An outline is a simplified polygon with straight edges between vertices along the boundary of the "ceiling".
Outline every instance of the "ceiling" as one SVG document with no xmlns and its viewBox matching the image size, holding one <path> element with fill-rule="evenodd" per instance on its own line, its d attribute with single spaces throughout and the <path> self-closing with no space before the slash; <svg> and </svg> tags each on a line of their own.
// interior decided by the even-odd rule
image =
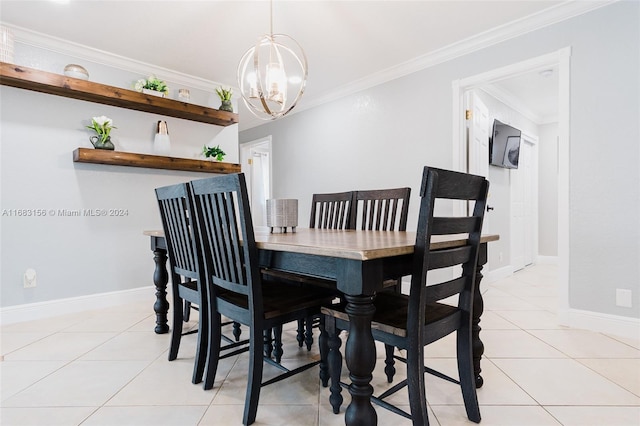
<svg viewBox="0 0 640 426">
<path fill-rule="evenodd" d="M 296 39 L 303 47 L 308 58 L 309 74 L 305 94 L 296 109 L 300 110 L 318 103 L 334 94 L 345 93 L 348 89 L 366 86 L 366 82 L 392 75 L 388 71 L 438 52 L 504 25 L 544 11 L 549 12 L 568 3 L 563 1 L 484 1 L 480 0 L 458 1 L 356 1 L 276 0 L 273 5 L 273 19 L 274 33 L 285 33 Z M 52 1 L 0 0 L 0 20 L 6 23 L 160 67 L 236 87 L 236 67 L 243 53 L 254 44 L 258 36 L 269 31 L 269 1 L 110 1 L 88 0 Z M 525 88 L 533 98 L 548 91 L 538 86 L 553 79 L 530 78 L 524 84 L 512 84 L 501 89 L 517 92 Z M 242 107 L 241 112 L 241 129 L 255 125 Z"/>
</svg>

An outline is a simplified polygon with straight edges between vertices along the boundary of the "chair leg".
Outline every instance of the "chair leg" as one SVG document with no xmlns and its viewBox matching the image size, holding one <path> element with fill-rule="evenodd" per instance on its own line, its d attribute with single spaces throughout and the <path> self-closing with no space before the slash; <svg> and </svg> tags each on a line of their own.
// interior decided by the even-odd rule
<svg viewBox="0 0 640 426">
<path fill-rule="evenodd" d="M 265 329 L 263 332 L 263 346 L 264 356 L 268 358 L 272 357 L 273 350 L 273 346 L 272 329 Z"/>
<path fill-rule="evenodd" d="M 424 376 L 424 351 L 422 346 L 418 344 L 418 347 L 411 347 L 407 348 L 407 377 L 408 391 L 412 421 L 414 426 L 427 426 L 429 425 Z"/>
<path fill-rule="evenodd" d="M 474 371 L 473 366 L 473 356 L 471 338 L 471 325 L 466 326 L 467 322 L 457 331 L 457 354 L 459 378 L 468 419 L 476 423 L 480 423 L 481 417 L 477 397 Z"/>
<path fill-rule="evenodd" d="M 388 383 L 392 383 L 396 370 L 394 366 L 395 362 L 394 356 L 394 352 L 395 346 L 385 344 L 385 351 L 386 355 L 385 362 L 385 367 L 384 371 L 387 377 Z"/>
<path fill-rule="evenodd" d="M 259 347 L 261 332 L 258 328 L 259 324 L 255 324 L 250 330 L 249 369 L 248 380 L 245 400 L 245 404 L 243 420 L 243 425 L 249 425 L 254 423 L 256 417 L 260 393 L 263 368 L 263 348 Z"/>
<path fill-rule="evenodd" d="M 302 347 L 304 343 L 305 322 L 305 320 L 303 319 L 298 319 L 297 335 L 296 338 L 298 342 L 298 347 Z"/>
<path fill-rule="evenodd" d="M 208 340 L 210 335 L 209 332 L 209 322 L 207 318 L 208 314 L 206 311 L 206 304 L 200 304 L 199 309 L 200 309 L 200 313 L 198 321 L 198 326 L 197 343 L 193 374 L 192 379 L 192 383 L 195 384 L 202 382 L 207 359 L 207 353 L 209 349 Z M 220 330 L 221 325 L 218 325 L 218 330 Z"/>
<path fill-rule="evenodd" d="M 220 354 L 221 340 L 221 316 L 217 313 L 209 311 L 208 314 L 208 318 L 210 334 L 208 342 L 208 349 L 206 358 L 207 360 L 204 381 L 204 389 L 207 390 L 212 389 L 214 384 Z"/>
<path fill-rule="evenodd" d="M 241 327 L 240 323 L 236 322 L 233 322 L 233 330 L 232 332 L 236 342 L 238 342 L 240 339 L 241 331 Z"/>
<path fill-rule="evenodd" d="M 312 347 L 313 341 L 313 318 L 312 316 L 305 318 L 305 340 L 304 340 L 308 351 L 310 351 Z"/>
<path fill-rule="evenodd" d="M 280 363 L 283 354 L 282 333 L 282 325 L 278 325 L 273 328 L 274 340 L 273 348 L 273 352 L 274 358 L 277 363 Z"/>
<path fill-rule="evenodd" d="M 191 302 L 187 301 L 184 302 L 184 306 L 183 321 L 185 322 L 189 322 L 190 318 L 191 308 Z"/>
<path fill-rule="evenodd" d="M 181 298 L 174 296 L 173 323 L 170 347 L 168 358 L 169 362 L 170 361 L 176 360 L 178 352 L 182 335 L 183 327 L 183 301 Z"/>
<path fill-rule="evenodd" d="M 331 317 L 327 317 L 325 321 L 325 326 L 328 336 L 328 340 L 329 352 L 327 356 L 327 361 L 331 380 L 330 393 L 330 401 L 334 414 L 338 414 L 343 400 L 341 393 L 341 387 L 340 383 L 342 367 L 342 356 L 340 352 L 341 340 L 339 336 L 340 332 L 335 323 L 335 318 Z"/>
<path fill-rule="evenodd" d="M 319 341 L 319 348 L 321 361 L 319 367 L 319 377 L 321 381 L 323 387 L 328 387 L 330 377 L 328 363 L 328 355 L 329 351 L 328 340 L 328 333 L 326 332 L 325 321 L 325 315 L 320 315 L 319 321 L 319 325 L 320 333 L 318 343 Z"/>
</svg>

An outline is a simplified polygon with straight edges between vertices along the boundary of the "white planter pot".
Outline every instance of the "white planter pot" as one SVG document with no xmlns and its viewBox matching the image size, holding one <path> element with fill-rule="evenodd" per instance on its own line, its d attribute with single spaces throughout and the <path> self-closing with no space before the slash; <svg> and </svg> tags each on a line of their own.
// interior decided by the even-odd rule
<svg viewBox="0 0 640 426">
<path fill-rule="evenodd" d="M 161 97 L 165 97 L 165 93 L 163 92 L 146 89 L 142 88 L 142 93 L 155 96 Z"/>
</svg>

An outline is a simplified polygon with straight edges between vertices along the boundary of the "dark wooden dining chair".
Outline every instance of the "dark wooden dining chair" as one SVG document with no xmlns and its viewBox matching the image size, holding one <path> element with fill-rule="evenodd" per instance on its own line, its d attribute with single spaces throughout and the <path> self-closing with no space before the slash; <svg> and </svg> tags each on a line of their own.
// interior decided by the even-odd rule
<svg viewBox="0 0 640 426">
<path fill-rule="evenodd" d="M 399 231 L 406 231 L 411 188 L 410 187 L 399 188 L 368 190 L 359 190 L 355 192 L 353 211 L 355 223 L 354 229 L 368 230 Z"/>
<path fill-rule="evenodd" d="M 352 208 L 354 201 L 353 197 L 354 193 L 350 191 L 348 192 L 313 194 L 312 201 L 309 228 L 330 229 L 354 229 L 355 225 L 353 222 Z"/>
<path fill-rule="evenodd" d="M 205 373 L 205 389 L 212 388 L 215 378 L 220 347 L 219 326 L 222 315 L 249 327 L 249 368 L 243 422 L 246 426 L 255 422 L 261 387 L 274 383 L 317 365 L 319 360 L 290 370 L 263 355 L 263 332 L 269 329 L 281 331 L 283 324 L 302 318 L 319 314 L 321 305 L 332 302 L 333 292 L 282 283 L 275 280 L 264 281 L 258 262 L 258 257 L 244 173 L 219 176 L 191 182 L 196 210 L 197 226 L 200 237 L 200 252 L 204 253 L 209 301 L 209 315 L 211 336 L 209 340 L 208 361 Z M 262 383 L 263 362 L 268 362 L 284 369 L 284 373 Z"/>
<path fill-rule="evenodd" d="M 354 217 L 352 220 L 356 229 L 367 230 L 398 231 L 406 231 L 411 190 L 409 187 L 366 190 L 359 190 L 355 192 L 352 213 Z M 385 372 L 390 383 L 395 375 L 394 347 L 390 345 L 385 345 L 386 356 L 385 361 Z M 384 288 L 388 291 L 402 292 L 402 278 L 385 281 Z"/>
<path fill-rule="evenodd" d="M 206 287 L 204 285 L 203 263 L 197 251 L 195 228 L 193 226 L 191 214 L 189 187 L 185 183 L 155 189 L 167 245 L 167 250 L 170 266 L 171 288 L 173 299 L 173 319 L 172 332 L 168 359 L 173 362 L 177 357 L 183 333 L 184 305 L 188 304 L 187 313 L 192 303 L 197 305 L 200 314 L 197 331 L 198 335 L 192 380 L 194 384 L 202 381 L 206 358 L 208 331 Z"/>
<path fill-rule="evenodd" d="M 395 357 L 407 365 L 407 379 L 371 400 L 383 407 L 412 420 L 414 425 L 428 425 L 428 418 L 424 374 L 430 373 L 460 385 L 468 418 L 477 424 L 480 420 L 473 368 L 471 337 L 471 326 L 477 261 L 488 186 L 488 182 L 483 177 L 432 168 L 424 167 L 420 196 L 421 198 L 413 260 L 411 284 L 408 295 L 389 292 L 378 293 L 374 303 L 376 309 L 373 316 L 371 328 L 374 339 L 406 351 L 406 358 Z M 341 404 L 340 387 L 335 385 L 340 379 L 342 364 L 341 354 L 333 349 L 340 346 L 336 329 L 348 329 L 349 319 L 345 309 L 333 306 L 324 308 L 326 330 L 329 336 L 332 353 L 328 356 L 332 384 L 330 401 L 336 414 Z M 424 346 L 436 341 L 453 332 L 457 333 L 457 345 L 458 380 L 424 366 Z M 475 201 L 473 212 L 470 217 L 434 217 L 434 204 L 441 199 Z M 432 235 L 469 234 L 465 246 L 450 248 L 430 249 Z M 405 386 L 408 387 L 410 414 L 384 400 Z M 427 273 L 433 269 L 451 268 L 456 277 L 444 282 L 427 284 Z M 441 300 L 458 295 L 457 307 L 447 304 Z"/>
</svg>

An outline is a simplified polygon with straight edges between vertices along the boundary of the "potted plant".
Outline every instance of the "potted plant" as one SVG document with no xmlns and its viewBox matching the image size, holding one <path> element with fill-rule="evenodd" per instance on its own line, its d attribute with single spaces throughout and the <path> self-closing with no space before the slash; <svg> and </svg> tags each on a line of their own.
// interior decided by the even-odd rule
<svg viewBox="0 0 640 426">
<path fill-rule="evenodd" d="M 92 117 L 92 125 L 86 127 L 96 132 L 97 135 L 91 136 L 90 140 L 95 149 L 99 149 L 114 150 L 114 145 L 110 139 L 110 133 L 112 129 L 116 128 L 113 124 L 111 119 L 105 116 L 101 116 L 99 117 Z"/>
<path fill-rule="evenodd" d="M 158 79 L 155 75 L 151 75 L 146 79 L 139 79 L 135 84 L 135 90 L 147 94 L 151 94 L 156 96 L 165 97 L 168 93 L 168 87 L 166 83 L 162 80 Z"/>
<path fill-rule="evenodd" d="M 218 161 L 223 161 L 224 157 L 226 154 L 218 145 L 214 147 L 209 147 L 205 146 L 203 146 L 203 150 L 202 154 L 207 158 L 214 158 Z"/>
<path fill-rule="evenodd" d="M 216 88 L 216 92 L 220 99 L 222 103 L 218 110 L 233 112 L 233 107 L 231 102 L 232 94 L 233 94 L 231 88 L 227 89 L 220 87 Z"/>
</svg>

